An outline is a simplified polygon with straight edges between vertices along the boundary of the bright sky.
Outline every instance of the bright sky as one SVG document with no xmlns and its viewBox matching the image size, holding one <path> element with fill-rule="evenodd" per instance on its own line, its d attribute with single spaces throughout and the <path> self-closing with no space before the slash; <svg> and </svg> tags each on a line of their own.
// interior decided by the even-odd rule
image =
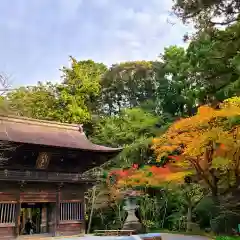
<svg viewBox="0 0 240 240">
<path fill-rule="evenodd" d="M 1 0 L 0 28 L 1 37 L 0 40 L 0 72 L 3 72 L 11 76 L 11 80 L 15 86 L 19 85 L 34 84 L 38 81 L 58 81 L 60 75 L 59 68 L 68 64 L 68 55 L 75 56 L 78 60 L 91 59 L 110 65 L 117 62 L 123 61 L 148 59 L 155 59 L 163 51 L 164 47 L 175 44 L 183 46 L 182 37 L 188 31 L 187 27 L 183 26 L 180 22 L 169 15 L 172 0 L 52 0 Z M 175 25 L 168 23 L 169 20 L 175 23 Z"/>
</svg>

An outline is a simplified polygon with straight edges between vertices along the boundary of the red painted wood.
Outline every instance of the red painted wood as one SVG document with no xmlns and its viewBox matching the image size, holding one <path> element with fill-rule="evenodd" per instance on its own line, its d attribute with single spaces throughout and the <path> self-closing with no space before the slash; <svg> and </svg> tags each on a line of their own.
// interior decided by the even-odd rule
<svg viewBox="0 0 240 240">
<path fill-rule="evenodd" d="M 59 226 L 58 231 L 58 235 L 63 236 L 79 235 L 80 234 L 84 231 L 84 224 L 80 223 L 68 223 L 68 225 L 65 221 L 64 223 L 60 223 Z"/>
<path fill-rule="evenodd" d="M 40 202 L 56 202 L 56 192 L 38 191 L 40 192 L 22 192 L 20 196 L 20 201 L 23 202 L 33 203 Z"/>
<path fill-rule="evenodd" d="M 80 189 L 77 191 L 67 191 L 63 189 L 60 193 L 60 197 L 61 201 L 66 201 L 75 200 L 80 201 L 78 200 L 82 199 L 83 194 L 81 190 Z"/>
<path fill-rule="evenodd" d="M 11 240 L 15 239 L 15 228 L 12 226 L 8 227 L 1 227 L 0 230 L 0 240 Z"/>
<path fill-rule="evenodd" d="M 17 197 L 16 193 L 0 192 L 0 202 L 3 203 L 17 202 Z"/>
</svg>

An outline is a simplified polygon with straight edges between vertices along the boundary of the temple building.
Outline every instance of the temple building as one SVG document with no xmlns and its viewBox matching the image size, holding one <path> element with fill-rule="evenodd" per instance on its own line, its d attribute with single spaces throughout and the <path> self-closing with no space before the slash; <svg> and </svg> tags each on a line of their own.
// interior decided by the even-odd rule
<svg viewBox="0 0 240 240">
<path fill-rule="evenodd" d="M 93 184 L 95 179 L 84 177 L 83 173 L 90 169 L 100 165 L 117 155 L 122 150 L 119 148 L 111 148 L 94 144 L 88 140 L 83 131 L 81 126 L 77 125 L 59 123 L 19 117 L 0 116 L 0 228 L 0 239 L 13 239 L 25 234 L 25 223 L 30 219 L 34 227 L 33 234 L 40 234 L 48 236 L 65 236 L 81 234 L 85 232 L 84 213 L 84 192 Z"/>
</svg>

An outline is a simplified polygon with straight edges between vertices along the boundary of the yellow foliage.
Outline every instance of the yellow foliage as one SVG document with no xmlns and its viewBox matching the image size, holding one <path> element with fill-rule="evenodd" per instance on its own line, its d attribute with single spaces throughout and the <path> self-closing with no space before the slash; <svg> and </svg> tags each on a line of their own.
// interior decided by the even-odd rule
<svg viewBox="0 0 240 240">
<path fill-rule="evenodd" d="M 227 99 L 218 110 L 212 108 L 208 106 L 203 106 L 199 107 L 197 114 L 194 116 L 176 121 L 167 131 L 166 133 L 159 137 L 154 139 L 152 147 L 156 154 L 159 162 L 163 156 L 170 156 L 175 150 L 180 154 L 181 160 L 170 164 L 184 167 L 189 169 L 193 168 L 198 171 L 209 171 L 211 168 L 216 167 L 232 168 L 240 165 L 235 162 L 240 160 L 236 158 L 236 152 L 240 152 L 240 125 L 230 126 L 228 123 L 229 119 L 240 117 L 240 97 L 234 97 L 236 98 Z"/>
<path fill-rule="evenodd" d="M 233 97 L 228 99 L 227 99 L 223 102 L 222 106 L 224 107 L 231 106 L 235 106 L 240 107 L 240 97 Z"/>
</svg>

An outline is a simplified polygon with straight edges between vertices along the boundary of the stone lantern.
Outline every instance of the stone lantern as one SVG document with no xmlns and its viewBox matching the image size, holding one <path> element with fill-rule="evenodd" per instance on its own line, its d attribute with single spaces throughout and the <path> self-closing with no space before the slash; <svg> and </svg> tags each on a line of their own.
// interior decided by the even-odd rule
<svg viewBox="0 0 240 240">
<path fill-rule="evenodd" d="M 139 192 L 128 190 L 125 194 L 125 204 L 124 209 L 127 213 L 127 217 L 123 225 L 122 231 L 123 230 L 134 230 L 135 235 L 136 234 L 141 233 L 144 231 L 144 228 L 142 224 L 137 217 L 135 213 L 136 211 L 139 207 L 139 205 L 137 205 L 137 200 L 136 198 L 139 194 Z"/>
</svg>

